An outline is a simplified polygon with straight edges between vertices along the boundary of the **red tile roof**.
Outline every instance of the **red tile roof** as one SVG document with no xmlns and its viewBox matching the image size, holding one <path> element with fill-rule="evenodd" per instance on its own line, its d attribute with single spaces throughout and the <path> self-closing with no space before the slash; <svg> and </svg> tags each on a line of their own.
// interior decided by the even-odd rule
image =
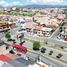
<svg viewBox="0 0 67 67">
<path fill-rule="evenodd" d="M 42 28 L 42 26 L 36 26 L 35 29 L 37 30 L 41 30 Z"/>
<path fill-rule="evenodd" d="M 34 22 L 28 22 L 27 24 L 26 22 L 26 26 L 25 24 L 26 28 L 30 28 L 30 29 L 36 26 L 38 24 Z"/>
<path fill-rule="evenodd" d="M 0 55 L 0 60 L 4 61 L 8 62 L 6 61 L 12 60 L 10 58 L 4 55 Z"/>
</svg>

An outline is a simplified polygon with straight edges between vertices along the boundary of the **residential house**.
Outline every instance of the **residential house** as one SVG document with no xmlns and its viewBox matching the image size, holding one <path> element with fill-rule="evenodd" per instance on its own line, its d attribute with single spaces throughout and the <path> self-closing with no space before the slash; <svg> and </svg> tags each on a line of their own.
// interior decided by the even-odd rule
<svg viewBox="0 0 67 67">
<path fill-rule="evenodd" d="M 29 22 L 25 24 L 25 25 L 27 32 L 33 32 L 33 30 L 37 25 L 37 23 L 33 22 Z"/>
</svg>

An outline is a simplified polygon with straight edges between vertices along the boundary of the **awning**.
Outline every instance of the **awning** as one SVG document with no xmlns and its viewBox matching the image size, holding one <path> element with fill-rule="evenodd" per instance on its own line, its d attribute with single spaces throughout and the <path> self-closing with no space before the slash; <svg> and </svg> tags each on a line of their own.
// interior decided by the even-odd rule
<svg viewBox="0 0 67 67">
<path fill-rule="evenodd" d="M 0 60 L 3 61 L 8 62 L 6 61 L 12 60 L 10 58 L 5 55 L 0 55 Z"/>
<path fill-rule="evenodd" d="M 45 31 L 46 31 L 50 32 L 52 29 L 53 28 L 49 28 L 45 27 L 40 30 Z"/>
<path fill-rule="evenodd" d="M 19 48 L 24 50 L 28 49 L 24 46 L 22 46 L 18 44 L 12 44 L 12 46 L 16 47 L 14 48 Z"/>
</svg>

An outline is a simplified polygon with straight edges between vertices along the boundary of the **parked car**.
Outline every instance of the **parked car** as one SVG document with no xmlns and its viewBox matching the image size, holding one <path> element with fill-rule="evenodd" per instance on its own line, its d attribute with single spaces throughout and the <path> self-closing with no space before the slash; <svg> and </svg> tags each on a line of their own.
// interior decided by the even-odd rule
<svg viewBox="0 0 67 67">
<path fill-rule="evenodd" d="M 53 51 L 51 50 L 49 54 L 50 55 L 52 55 Z"/>
<path fill-rule="evenodd" d="M 42 47 L 41 50 L 42 53 L 45 53 L 46 49 L 47 48 Z"/>
<path fill-rule="evenodd" d="M 55 57 L 60 58 L 63 56 L 61 53 L 60 53 Z"/>
<path fill-rule="evenodd" d="M 13 41 L 14 43 L 15 39 L 13 39 L 9 38 L 9 39 L 6 40 L 9 41 Z"/>
<path fill-rule="evenodd" d="M 17 36 L 20 38 L 24 38 L 24 33 L 21 33 Z"/>
<path fill-rule="evenodd" d="M 67 47 L 63 47 L 63 50 L 67 52 Z"/>
</svg>

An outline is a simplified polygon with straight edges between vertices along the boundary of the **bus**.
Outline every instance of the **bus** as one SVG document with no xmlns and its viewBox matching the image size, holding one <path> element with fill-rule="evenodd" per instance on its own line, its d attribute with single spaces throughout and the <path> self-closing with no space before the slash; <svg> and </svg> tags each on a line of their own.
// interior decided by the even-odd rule
<svg viewBox="0 0 67 67">
<path fill-rule="evenodd" d="M 16 48 L 17 51 L 27 53 L 27 48 L 24 46 L 22 46 L 18 44 L 12 44 L 13 48 Z"/>
</svg>

